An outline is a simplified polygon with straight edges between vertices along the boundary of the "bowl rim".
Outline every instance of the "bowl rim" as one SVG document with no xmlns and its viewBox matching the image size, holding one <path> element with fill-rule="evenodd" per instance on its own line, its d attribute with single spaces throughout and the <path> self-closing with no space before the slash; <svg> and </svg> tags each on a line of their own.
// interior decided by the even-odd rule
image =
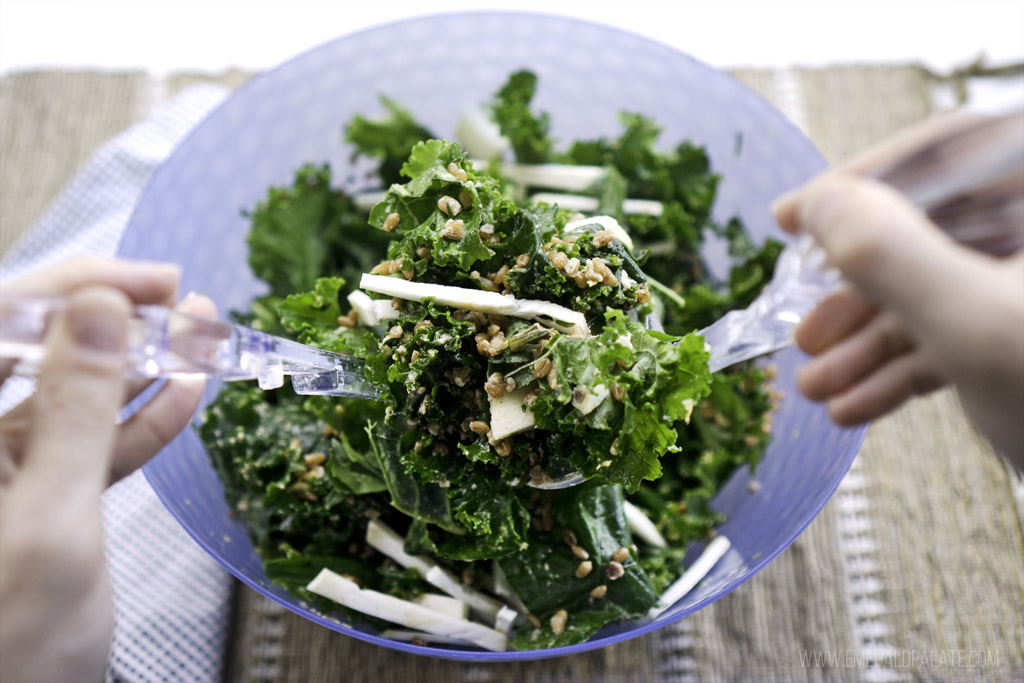
<svg viewBox="0 0 1024 683">
<path fill-rule="evenodd" d="M 861 447 L 867 428 L 866 424 L 845 431 L 854 432 L 849 455 L 837 471 L 842 471 L 812 512 L 778 548 L 757 558 L 741 578 L 729 580 L 724 589 L 674 613 L 668 613 L 630 629 L 600 638 L 595 637 L 578 644 L 535 650 L 508 650 L 504 652 L 424 646 L 386 639 L 293 602 L 237 571 L 199 534 L 192 530 L 172 507 L 162 491 L 152 486 L 160 501 L 191 538 L 233 576 L 266 598 L 291 611 L 322 626 L 373 644 L 412 654 L 461 661 L 524 661 L 551 658 L 591 651 L 647 634 L 673 623 L 719 600 L 750 580 L 790 546 L 819 515 L 842 481 Z M 819 150 L 796 125 L 764 97 L 728 72 L 710 65 L 674 46 L 634 31 L 589 19 L 553 12 L 497 8 L 493 9 L 469 9 L 422 13 L 385 22 L 340 34 L 294 55 L 271 68 L 254 75 L 219 102 L 177 142 L 149 179 L 134 208 L 118 241 L 117 254 L 121 252 L 125 235 L 167 164 L 186 146 L 194 134 L 222 109 L 257 83 L 296 62 L 346 39 L 407 24 L 453 16 L 500 17 L 505 16 L 530 17 L 540 21 L 559 21 L 571 24 L 582 24 L 625 35 L 666 49 L 704 69 L 730 79 L 762 102 L 767 115 L 806 140 L 826 168 L 826 163 Z M 147 464 L 142 469 L 151 487 L 154 483 Z"/>
</svg>

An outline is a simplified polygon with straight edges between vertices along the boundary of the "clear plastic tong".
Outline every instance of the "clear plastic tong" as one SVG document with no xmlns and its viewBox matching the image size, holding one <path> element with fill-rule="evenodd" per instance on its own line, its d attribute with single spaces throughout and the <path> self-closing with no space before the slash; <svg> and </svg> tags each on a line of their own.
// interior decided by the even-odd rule
<svg viewBox="0 0 1024 683">
<path fill-rule="evenodd" d="M 285 376 L 290 376 L 296 393 L 379 399 L 379 390 L 365 378 L 363 359 L 322 350 L 240 325 L 200 318 L 159 306 L 136 306 L 129 324 L 128 355 L 128 375 L 137 378 L 188 376 L 207 376 L 229 381 L 256 379 L 263 390 L 283 386 Z M 0 311 L 0 358 L 17 358 L 14 374 L 35 375 L 43 359 L 45 334 L 53 314 L 64 307 L 65 300 L 57 298 L 20 298 L 4 302 L 4 310 Z"/>
<path fill-rule="evenodd" d="M 867 173 L 901 191 L 957 241 L 996 255 L 1009 254 L 1024 246 L 1024 110 L 995 117 L 979 116 L 970 123 Z M 279 388 L 289 375 L 296 393 L 379 399 L 379 390 L 365 379 L 363 359 L 322 350 L 236 324 L 201 319 L 158 306 L 138 306 L 130 327 L 129 375 L 144 378 L 202 375 L 229 381 L 257 379 L 262 389 Z M 819 302 L 840 287 L 840 275 L 826 263 L 825 254 L 805 235 L 783 249 L 770 284 L 747 309 L 731 312 L 701 332 L 711 348 L 711 371 L 789 346 L 796 326 Z M 62 299 L 35 299 L 6 300 L 0 315 L 0 358 L 18 358 L 15 374 L 35 375 L 43 358 L 45 334 L 51 315 L 65 305 Z"/>
<path fill-rule="evenodd" d="M 920 145 L 912 145 L 910 150 L 886 164 L 867 169 L 867 175 L 893 186 L 924 212 L 954 240 L 995 256 L 1011 254 L 1024 246 L 1024 109 L 993 117 L 969 112 L 954 130 Z M 793 344 L 793 330 L 819 303 L 842 285 L 839 273 L 828 265 L 826 256 L 809 235 L 803 235 L 785 248 L 778 259 L 772 280 L 748 308 L 730 312 L 701 332 L 710 348 L 712 372 Z"/>
</svg>

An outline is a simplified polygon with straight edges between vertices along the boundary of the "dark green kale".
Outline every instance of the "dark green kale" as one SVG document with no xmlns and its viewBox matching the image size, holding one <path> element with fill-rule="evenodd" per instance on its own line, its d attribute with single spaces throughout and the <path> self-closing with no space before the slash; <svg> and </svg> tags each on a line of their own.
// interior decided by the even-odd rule
<svg viewBox="0 0 1024 683">
<path fill-rule="evenodd" d="M 503 573 L 532 616 L 539 619 L 540 627 L 521 629 L 511 643 L 518 649 L 537 649 L 563 646 L 585 641 L 609 622 L 642 616 L 658 602 L 659 593 L 639 562 L 622 510 L 624 496 L 620 486 L 590 483 L 569 489 L 537 494 L 539 523 L 531 533 L 529 545 L 524 551 L 499 560 Z M 563 610 L 565 614 L 564 630 L 556 634 L 551 624 L 552 617 Z"/>
<path fill-rule="evenodd" d="M 341 277 L 351 283 L 358 283 L 359 276 L 377 262 L 388 241 L 387 236 L 366 226 L 365 215 L 355 210 L 349 197 L 331 187 L 330 167 L 307 165 L 297 171 L 293 186 L 270 188 L 266 197 L 248 216 L 253 223 L 248 240 L 250 265 L 255 275 L 270 286 L 272 295 L 282 297 L 311 290 L 318 278 L 327 275 Z"/>
<path fill-rule="evenodd" d="M 390 189 L 385 200 L 371 211 L 371 222 L 400 236 L 388 252 L 391 260 L 376 270 L 418 282 L 465 282 L 478 289 L 504 289 L 520 298 L 542 298 L 584 313 L 596 337 L 578 338 L 540 326 L 515 323 L 507 317 L 438 309 L 429 302 L 403 302 L 400 316 L 367 364 L 368 378 L 382 387 L 389 410 L 388 426 L 397 434 L 397 449 L 408 473 L 420 477 L 420 485 L 443 486 L 455 497 L 470 473 L 489 470 L 507 480 L 533 479 L 552 461 L 567 462 L 586 476 L 621 483 L 631 490 L 659 474 L 658 459 L 675 442 L 674 422 L 686 419 L 708 384 L 707 356 L 699 339 L 657 336 L 624 316 L 646 292 L 640 267 L 611 235 L 587 232 L 567 235 L 549 211 L 522 212 L 499 195 L 494 182 L 469 169 L 457 145 L 432 140 L 417 146 L 403 170 L 411 182 Z M 538 430 L 529 441 L 491 437 L 492 402 L 517 389 L 530 390 L 520 410 L 532 409 Z M 539 383 L 538 363 L 553 369 Z"/>
<path fill-rule="evenodd" d="M 523 650 L 581 643 L 610 622 L 645 615 L 677 575 L 688 542 L 707 539 L 721 519 L 710 501 L 737 468 L 757 464 L 770 436 L 772 402 L 763 371 L 745 366 L 710 375 L 702 339 L 691 334 L 727 311 L 750 303 L 768 279 L 781 244 L 753 245 L 737 219 L 720 226 L 710 215 L 718 180 L 703 149 L 685 142 L 665 152 L 655 149 L 660 128 L 639 114 L 623 114 L 620 137 L 576 142 L 565 153 L 556 152 L 546 113 L 530 111 L 537 78 L 518 71 L 491 100 L 492 114 L 521 163 L 559 162 L 603 167 L 603 178 L 586 192 L 634 238 L 631 249 L 598 225 L 567 231 L 569 212 L 547 205 L 516 206 L 494 172 L 475 169 L 458 145 L 434 139 L 406 110 L 382 98 L 388 117 L 377 122 L 358 116 L 345 130 L 358 155 L 376 160 L 388 195 L 367 217 L 344 194 L 332 189 L 327 167 L 303 166 L 291 187 L 273 189 L 251 214 L 250 259 L 253 272 L 271 287 L 241 320 L 325 349 L 366 357 L 366 376 L 383 390 L 383 404 L 229 386 L 210 407 L 200 430 L 234 512 L 246 526 L 271 580 L 324 608 L 333 606 L 304 588 L 323 567 L 353 577 L 363 586 L 410 599 L 429 589 L 418 572 L 401 568 L 364 543 L 367 520 L 379 518 L 405 537 L 405 552 L 426 555 L 477 588 L 486 572 L 480 560 L 494 559 L 538 626 L 520 626 L 509 644 Z M 396 318 L 360 327 L 346 300 L 364 272 L 546 302 L 584 315 L 590 332 L 569 334 L 534 320 L 442 307 L 430 298 L 393 304 Z M 621 509 L 626 496 L 649 516 L 669 542 L 669 548 L 634 547 Z M 699 250 L 709 233 L 727 240 L 734 263 L 727 282 L 713 282 Z M 495 439 L 495 409 L 510 401 L 533 423 Z M 590 479 L 585 484 L 553 493 L 524 487 L 576 469 Z M 622 208 L 626 197 L 662 202 L 660 216 L 626 215 Z M 649 312 L 661 313 L 666 333 L 649 331 L 640 323 Z"/>
<path fill-rule="evenodd" d="M 312 555 L 335 555 L 363 537 L 367 512 L 378 513 L 387 509 L 388 499 L 380 494 L 358 495 L 336 473 L 348 465 L 333 444 L 339 437 L 303 404 L 303 400 L 284 390 L 264 392 L 255 387 L 228 385 L 206 411 L 199 432 L 207 447 L 235 514 L 246 526 L 259 553 L 266 559 L 287 556 L 289 549 Z"/>
<path fill-rule="evenodd" d="M 707 539 L 724 517 L 711 508 L 711 501 L 721 487 L 739 467 L 756 467 L 770 439 L 773 404 L 772 392 L 766 388 L 766 370 L 747 366 L 728 372 L 719 372 L 712 375 L 711 392 L 695 410 L 687 427 L 681 430 L 677 441 L 678 449 L 662 459 L 663 476 L 655 482 L 646 482 L 630 497 L 631 501 L 647 513 L 673 548 L 685 548 L 688 542 Z"/>
<path fill-rule="evenodd" d="M 629 491 L 636 491 L 643 479 L 656 480 L 661 474 L 660 460 L 676 442 L 676 424 L 688 420 L 695 404 L 706 394 L 710 376 L 707 366 L 708 356 L 699 337 L 676 338 L 649 331 L 616 310 L 609 310 L 603 331 L 597 338 L 578 339 L 561 335 L 548 342 L 547 346 L 557 379 L 553 390 L 550 385 L 538 395 L 531 408 L 540 429 L 550 430 L 558 453 L 585 476 L 622 484 Z M 584 412 L 578 407 L 591 395 L 604 393 L 604 397 L 590 411 Z"/>
<path fill-rule="evenodd" d="M 356 147 L 353 158 L 364 157 L 380 161 L 378 171 L 383 187 L 402 181 L 400 170 L 414 146 L 424 140 L 435 137 L 431 132 L 418 123 L 408 111 L 389 98 L 381 96 L 380 100 L 387 112 L 387 116 L 379 120 L 372 120 L 357 114 L 345 128 L 345 141 Z"/>
<path fill-rule="evenodd" d="M 396 223 L 387 231 L 400 238 L 388 251 L 388 257 L 406 271 L 414 268 L 420 276 L 427 268 L 427 258 L 435 268 L 434 281 L 452 282 L 443 278 L 447 275 L 455 279 L 468 280 L 473 264 L 491 259 L 495 252 L 484 243 L 487 233 L 480 230 L 486 224 L 492 225 L 516 208 L 512 203 L 501 198 L 495 180 L 474 171 L 458 145 L 438 140 L 427 140 L 415 146 L 401 173 L 411 179 L 405 185 L 392 185 L 385 199 L 370 212 L 370 223 L 381 230 L 390 216 Z"/>
<path fill-rule="evenodd" d="M 496 94 L 491 104 L 494 119 L 503 135 L 510 141 L 518 161 L 522 163 L 543 163 L 551 160 L 553 145 L 548 135 L 549 127 L 549 115 L 543 112 L 536 115 L 531 112 L 529 106 L 535 94 L 537 81 L 536 75 L 528 71 L 519 71 L 512 74 L 507 82 Z"/>
</svg>

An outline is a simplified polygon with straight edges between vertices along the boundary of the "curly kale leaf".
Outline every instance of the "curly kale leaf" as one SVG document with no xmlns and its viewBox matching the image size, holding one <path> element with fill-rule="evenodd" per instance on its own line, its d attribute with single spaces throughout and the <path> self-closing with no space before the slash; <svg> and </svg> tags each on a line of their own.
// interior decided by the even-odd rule
<svg viewBox="0 0 1024 683">
<path fill-rule="evenodd" d="M 293 185 L 289 187 L 272 187 L 263 201 L 251 212 L 246 214 L 253 223 L 248 239 L 250 266 L 257 277 L 270 285 L 272 294 L 281 297 L 313 289 L 317 278 L 328 275 L 341 277 L 350 282 L 358 282 L 359 274 L 374 266 L 389 240 L 387 236 L 367 227 L 364 214 L 356 210 L 348 197 L 330 187 L 331 173 L 329 166 L 306 165 L 297 171 Z"/>
<path fill-rule="evenodd" d="M 245 524 L 259 553 L 266 559 L 282 556 L 287 547 L 315 555 L 340 555 L 352 540 L 361 537 L 365 527 L 364 510 L 384 510 L 388 503 L 378 495 L 365 495 L 348 501 L 349 491 L 337 486 L 334 477 L 328 475 L 333 467 L 345 467 L 344 463 L 335 463 L 336 454 L 322 421 L 304 409 L 300 399 L 282 390 L 268 394 L 255 387 L 228 385 L 205 411 L 203 424 L 199 430 L 225 489 L 225 494 L 234 512 Z M 324 471 L 314 474 L 305 457 L 312 454 L 322 454 Z"/>
<path fill-rule="evenodd" d="M 612 166 L 625 178 L 628 197 L 652 199 L 663 202 L 679 202 L 685 210 L 696 218 L 698 223 L 703 223 L 710 215 L 720 176 L 711 172 L 709 160 L 703 148 L 687 141 L 680 143 L 672 152 L 664 153 L 657 152 L 654 145 L 662 129 L 641 114 L 621 113 L 620 118 L 625 128 L 618 139 L 601 139 L 575 142 L 562 158 L 567 163 L 600 166 Z"/>
<path fill-rule="evenodd" d="M 584 313 L 593 329 L 602 327 L 605 310 L 614 309 L 629 311 L 638 305 L 637 297 L 647 278 L 631 254 L 617 240 L 600 247 L 593 242 L 594 232 L 557 236 L 558 231 L 554 224 L 554 212 L 544 207 L 518 212 L 508 224 L 511 233 L 506 241 L 505 252 L 513 262 L 518 254 L 528 257 L 525 265 L 512 267 L 505 277 L 515 297 L 548 300 Z M 615 275 L 615 283 L 580 284 L 551 262 L 557 253 L 562 253 L 567 261 L 574 259 L 581 274 L 589 260 L 599 257 Z"/>
<path fill-rule="evenodd" d="M 345 128 L 345 140 L 355 146 L 354 158 L 360 156 L 380 160 L 379 174 L 384 187 L 401 181 L 401 168 L 414 146 L 423 140 L 435 137 L 432 133 L 416 121 L 411 113 L 389 98 L 382 96 L 380 100 L 387 113 L 386 117 L 379 120 L 372 120 L 357 114 Z"/>
<path fill-rule="evenodd" d="M 545 382 L 532 408 L 538 428 L 552 430 L 571 464 L 586 476 L 622 484 L 629 492 L 636 491 L 643 479 L 656 479 L 661 473 L 659 460 L 676 442 L 674 423 L 688 418 L 695 403 L 707 393 L 710 376 L 702 339 L 693 335 L 677 338 L 650 332 L 618 311 L 608 311 L 606 324 L 599 337 L 584 339 L 559 336 L 549 343 L 550 357 L 557 375 L 557 389 L 551 390 Z M 584 414 L 578 406 L 599 396 L 597 405 Z"/>
<path fill-rule="evenodd" d="M 711 501 L 721 487 L 737 469 L 746 466 L 754 467 L 760 460 L 770 439 L 772 405 L 763 369 L 740 366 L 715 373 L 712 378 L 710 395 L 695 409 L 689 424 L 678 432 L 677 449 L 662 459 L 664 475 L 655 482 L 643 484 L 629 499 L 645 511 L 673 547 L 683 548 L 691 541 L 705 540 L 723 517 L 711 508 Z"/>
<path fill-rule="evenodd" d="M 536 92 L 537 78 L 535 74 L 526 70 L 513 73 L 507 82 L 496 94 L 491 104 L 494 119 L 502 133 L 511 143 L 517 160 L 521 163 L 543 163 L 551 160 L 553 143 L 549 136 L 549 116 L 545 111 L 535 115 L 530 109 L 530 104 Z"/>
<path fill-rule="evenodd" d="M 277 315 L 283 328 L 296 334 L 298 341 L 334 352 L 364 357 L 375 351 L 377 347 L 377 336 L 366 328 L 341 327 L 338 323 L 341 310 L 339 301 L 345 288 L 345 279 L 336 277 L 319 278 L 311 291 L 290 295 L 277 305 Z"/>
<path fill-rule="evenodd" d="M 384 200 L 372 209 L 369 220 L 372 225 L 382 230 L 389 215 L 397 215 L 398 221 L 392 232 L 401 238 L 401 245 L 392 248 L 389 258 L 413 261 L 416 248 L 429 248 L 436 266 L 442 267 L 450 265 L 462 271 L 468 271 L 475 262 L 489 259 L 495 253 L 483 243 L 479 233 L 481 225 L 491 219 L 489 208 L 493 195 L 498 194 L 495 181 L 474 171 L 458 145 L 439 140 L 429 140 L 416 144 L 401 172 L 411 179 L 405 185 L 391 185 Z M 448 239 L 443 232 L 448 225 L 457 225 L 464 236 L 458 239 Z M 466 181 L 454 174 L 453 170 L 466 173 Z M 446 202 L 443 211 L 439 204 L 442 200 Z"/>
<path fill-rule="evenodd" d="M 427 525 L 420 519 L 414 520 L 407 537 L 406 552 L 421 553 L 425 552 L 448 560 L 467 561 L 502 557 L 522 550 L 526 545 L 531 515 L 522 499 L 523 495 L 502 484 L 480 468 L 473 468 L 462 485 L 449 491 L 452 507 L 458 520 L 469 532 L 457 536 Z"/>
</svg>

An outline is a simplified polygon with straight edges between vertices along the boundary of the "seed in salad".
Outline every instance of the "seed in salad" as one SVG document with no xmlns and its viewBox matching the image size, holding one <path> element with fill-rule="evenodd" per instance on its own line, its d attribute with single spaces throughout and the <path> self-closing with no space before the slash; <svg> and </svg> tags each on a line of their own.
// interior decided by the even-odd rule
<svg viewBox="0 0 1024 683">
<path fill-rule="evenodd" d="M 489 223 L 484 223 L 478 228 L 478 232 L 482 240 L 490 237 L 494 235 L 494 228 L 493 224 Z"/>
<path fill-rule="evenodd" d="M 593 563 L 588 560 L 579 563 L 575 572 L 575 576 L 580 579 L 584 578 L 589 575 L 593 568 Z"/>
<path fill-rule="evenodd" d="M 317 452 L 311 453 L 304 456 L 305 464 L 307 468 L 313 468 L 324 463 L 326 460 L 326 456 L 324 453 Z"/>
<path fill-rule="evenodd" d="M 595 234 L 592 240 L 593 247 L 599 248 L 603 247 L 610 243 L 614 240 L 614 234 L 609 230 L 603 230 Z"/>
<path fill-rule="evenodd" d="M 521 268 L 525 267 L 529 262 L 530 258 L 529 254 L 523 254 L 517 255 L 515 263 L 516 267 Z"/>
<path fill-rule="evenodd" d="M 589 553 L 582 546 L 578 545 L 573 545 L 571 549 L 574 555 L 581 560 L 585 560 L 589 559 Z"/>
<path fill-rule="evenodd" d="M 624 568 L 622 564 L 616 561 L 609 562 L 607 574 L 610 580 L 616 580 L 624 575 Z"/>
<path fill-rule="evenodd" d="M 490 431 L 490 427 L 487 422 L 476 420 L 469 423 L 469 430 L 479 435 L 485 435 Z"/>
<path fill-rule="evenodd" d="M 415 251 L 416 256 L 421 259 L 429 259 L 432 254 L 431 249 L 427 247 L 418 247 Z"/>
<path fill-rule="evenodd" d="M 560 251 L 553 251 L 548 254 L 549 259 L 556 268 L 560 270 L 564 268 L 569 260 L 566 254 Z"/>
<path fill-rule="evenodd" d="M 564 631 L 566 626 L 568 615 L 567 611 L 564 609 L 560 609 L 550 618 L 550 624 L 552 631 L 556 636 L 561 635 Z"/>
<path fill-rule="evenodd" d="M 445 238 L 452 241 L 459 241 L 465 236 L 464 223 L 461 219 L 449 219 L 442 230 L 441 235 Z"/>
<path fill-rule="evenodd" d="M 601 283 L 605 285 L 618 285 L 618 281 L 611 270 L 604 261 L 604 260 L 598 257 L 591 260 L 594 272 L 601 276 Z"/>
<path fill-rule="evenodd" d="M 392 212 L 387 215 L 382 225 L 383 230 L 387 232 L 391 232 L 398 226 L 400 219 L 400 215 L 396 212 Z"/>
<path fill-rule="evenodd" d="M 606 584 L 602 584 L 595 587 L 590 593 L 591 598 L 599 599 L 605 596 L 607 592 L 608 588 Z"/>
<path fill-rule="evenodd" d="M 390 328 L 388 335 L 389 339 L 397 339 L 401 337 L 403 333 L 402 326 L 396 325 Z"/>
<path fill-rule="evenodd" d="M 593 287 L 603 281 L 603 275 L 597 272 L 594 263 L 595 259 L 588 259 L 584 269 L 581 274 L 584 281 L 587 287 Z"/>
<path fill-rule="evenodd" d="M 568 259 L 563 269 L 564 273 L 569 277 L 574 277 L 579 270 L 581 263 L 579 259 L 575 257 Z"/>
<path fill-rule="evenodd" d="M 559 385 L 558 384 L 558 371 L 557 367 L 552 367 L 546 377 L 550 390 L 557 390 Z"/>
<path fill-rule="evenodd" d="M 511 453 L 513 442 L 512 438 L 508 437 L 497 442 L 494 446 L 494 448 L 499 457 L 508 457 Z"/>
<path fill-rule="evenodd" d="M 449 173 L 464 182 L 468 180 L 468 175 L 466 171 L 461 168 L 453 162 L 448 164 L 447 169 Z"/>
<path fill-rule="evenodd" d="M 504 377 L 502 373 L 496 372 L 489 376 L 484 387 L 489 396 L 496 398 L 500 398 L 505 395 L 504 384 Z"/>
<path fill-rule="evenodd" d="M 453 381 L 459 388 L 466 386 L 469 380 L 471 371 L 469 367 L 461 366 L 453 370 Z"/>
<path fill-rule="evenodd" d="M 616 562 L 620 563 L 625 563 L 629 556 L 629 550 L 624 547 L 619 547 L 612 556 L 612 559 Z"/>
<path fill-rule="evenodd" d="M 460 212 L 462 207 L 456 199 L 448 195 L 444 195 L 437 202 L 438 209 L 446 215 L 454 217 Z"/>
<path fill-rule="evenodd" d="M 613 399 L 620 402 L 624 400 L 626 392 L 625 389 L 621 384 L 615 383 L 612 387 L 611 392 Z"/>
<path fill-rule="evenodd" d="M 647 283 L 644 283 L 638 288 L 636 296 L 638 303 L 648 303 L 650 300 L 649 291 L 649 287 Z"/>
<path fill-rule="evenodd" d="M 494 275 L 491 279 L 495 285 L 500 285 L 504 283 L 507 274 L 510 268 L 506 265 L 503 265 Z"/>
<path fill-rule="evenodd" d="M 539 379 L 546 377 L 552 369 L 553 364 L 549 357 L 542 357 L 535 363 L 534 372 L 535 376 Z"/>
</svg>

